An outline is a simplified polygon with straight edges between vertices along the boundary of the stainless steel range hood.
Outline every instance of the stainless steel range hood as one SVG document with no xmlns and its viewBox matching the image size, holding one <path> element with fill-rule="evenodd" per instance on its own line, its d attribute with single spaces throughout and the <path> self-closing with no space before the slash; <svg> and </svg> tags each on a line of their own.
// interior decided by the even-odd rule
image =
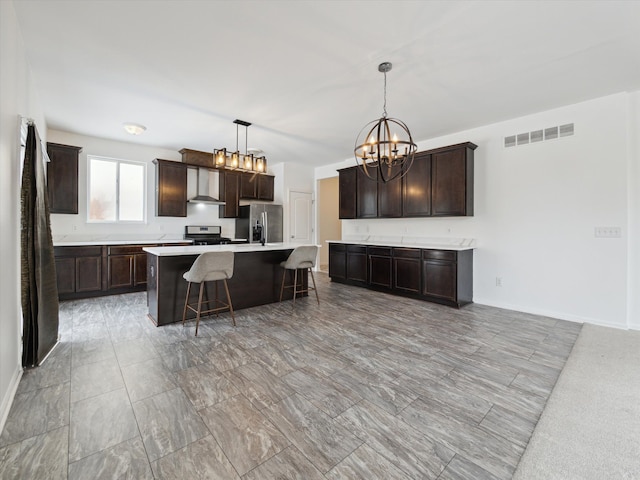
<svg viewBox="0 0 640 480">
<path fill-rule="evenodd" d="M 218 198 L 219 182 L 219 172 L 203 168 L 197 168 L 197 187 L 196 196 L 188 200 L 188 203 L 204 204 L 211 205 L 225 205 L 225 202 Z M 200 174 L 202 170 L 203 175 Z"/>
</svg>

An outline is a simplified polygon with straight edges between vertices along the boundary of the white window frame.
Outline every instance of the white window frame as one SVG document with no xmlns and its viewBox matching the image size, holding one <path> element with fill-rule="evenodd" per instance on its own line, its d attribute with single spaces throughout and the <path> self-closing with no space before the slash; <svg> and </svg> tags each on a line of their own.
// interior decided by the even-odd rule
<svg viewBox="0 0 640 480">
<path fill-rule="evenodd" d="M 87 155 L 87 180 L 86 203 L 87 211 L 86 213 L 87 223 L 100 224 L 147 224 L 147 163 L 143 162 L 93 155 Z M 91 188 L 91 167 L 93 159 L 97 160 L 115 163 L 119 166 L 116 169 L 117 174 L 116 185 L 116 220 L 96 220 L 90 218 Z M 119 220 L 120 209 L 119 186 L 120 164 L 125 164 L 139 166 L 143 166 L 143 220 Z"/>
</svg>

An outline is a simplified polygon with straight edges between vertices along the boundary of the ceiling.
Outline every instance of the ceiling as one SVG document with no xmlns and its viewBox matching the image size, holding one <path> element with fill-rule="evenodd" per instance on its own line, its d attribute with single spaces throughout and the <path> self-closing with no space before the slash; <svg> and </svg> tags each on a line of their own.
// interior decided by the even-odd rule
<svg viewBox="0 0 640 480">
<path fill-rule="evenodd" d="M 13 0 L 48 128 L 178 150 L 182 148 L 210 151 L 214 148 L 236 149 L 236 118 L 253 123 L 246 132 L 240 127 L 240 151 L 244 151 L 247 132 L 248 147 L 262 149 L 270 163 L 294 161 L 316 166 L 350 159 L 359 129 L 382 114 L 383 76 L 376 68 L 381 61 L 393 62 L 393 70 L 387 74 L 387 109 L 390 116 L 402 119 L 418 141 L 615 93 L 640 90 L 640 1 L 265 1 Z M 143 123 L 148 130 L 137 138 L 126 134 L 121 126 L 125 122 Z"/>
</svg>

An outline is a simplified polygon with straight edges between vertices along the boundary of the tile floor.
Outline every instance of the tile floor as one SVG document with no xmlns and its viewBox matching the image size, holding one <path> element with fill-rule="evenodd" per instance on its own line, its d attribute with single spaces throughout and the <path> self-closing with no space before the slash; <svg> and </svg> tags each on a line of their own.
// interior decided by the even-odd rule
<svg viewBox="0 0 640 480">
<path fill-rule="evenodd" d="M 294 310 L 290 302 L 237 311 L 238 328 L 232 328 L 228 314 L 204 321 L 196 339 L 193 324 L 155 328 L 146 317 L 146 294 L 133 294 L 61 303 L 61 342 L 42 367 L 25 372 L 0 439 L 0 479 L 271 479 L 510 479 L 580 330 L 579 324 L 477 305 L 456 309 L 331 283 L 325 274 L 318 274 L 321 306 L 311 298 L 298 301 Z"/>
</svg>

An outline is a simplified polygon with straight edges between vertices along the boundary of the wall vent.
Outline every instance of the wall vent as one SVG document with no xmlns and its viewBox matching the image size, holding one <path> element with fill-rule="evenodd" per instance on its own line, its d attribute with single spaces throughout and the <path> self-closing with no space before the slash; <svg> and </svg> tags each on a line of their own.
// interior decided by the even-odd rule
<svg viewBox="0 0 640 480">
<path fill-rule="evenodd" d="M 561 137 L 565 137 L 574 135 L 574 123 L 546 128 L 529 132 L 516 134 L 504 137 L 504 147 L 507 148 L 550 140 L 557 139 Z"/>
</svg>

